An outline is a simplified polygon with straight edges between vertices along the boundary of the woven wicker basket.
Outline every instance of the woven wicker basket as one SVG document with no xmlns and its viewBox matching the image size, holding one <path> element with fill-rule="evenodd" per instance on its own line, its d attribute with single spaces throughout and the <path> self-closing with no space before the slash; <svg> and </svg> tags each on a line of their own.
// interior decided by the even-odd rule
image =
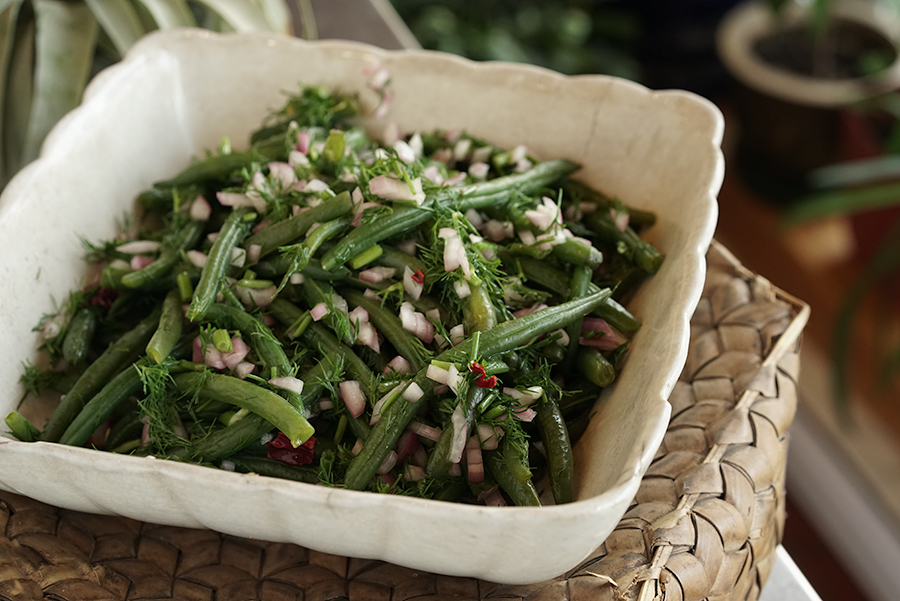
<svg viewBox="0 0 900 601">
<path fill-rule="evenodd" d="M 378 561 L 332 556 L 293 545 L 235 538 L 210 531 L 168 527 L 59 509 L 0 490 L 0 600 L 47 599 L 75 601 L 176 599 L 214 601 L 257 599 L 321 601 L 343 599 L 368 601 L 518 599 L 533 601 L 606 601 L 755 600 L 772 567 L 784 523 L 784 485 L 787 433 L 795 412 L 799 341 L 810 308 L 741 267 L 723 247 L 714 244 L 709 253 L 706 288 L 692 322 L 692 340 L 685 369 L 671 396 L 673 411 L 667 435 L 630 509 L 607 541 L 586 562 L 556 579 L 535 585 L 513 586 L 419 572 Z"/>
</svg>

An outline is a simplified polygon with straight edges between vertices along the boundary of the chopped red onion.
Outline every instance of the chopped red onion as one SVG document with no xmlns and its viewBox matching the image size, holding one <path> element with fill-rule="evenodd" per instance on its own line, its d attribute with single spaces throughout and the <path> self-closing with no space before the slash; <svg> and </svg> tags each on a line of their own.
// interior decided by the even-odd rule
<svg viewBox="0 0 900 601">
<path fill-rule="evenodd" d="M 357 418 L 365 412 L 366 399 L 359 382 L 355 380 L 342 381 L 339 385 L 340 395 L 352 417 Z"/>
<path fill-rule="evenodd" d="M 233 290 L 242 303 L 249 308 L 264 308 L 270 305 L 273 301 L 277 292 L 277 287 L 273 284 L 267 287 L 259 289 L 240 286 L 234 286 Z"/>
<path fill-rule="evenodd" d="M 508 231 L 506 224 L 510 222 L 501 222 L 495 219 L 491 219 L 484 223 L 484 233 L 489 240 L 495 242 L 500 242 L 511 236 Z"/>
<path fill-rule="evenodd" d="M 310 192 L 314 193 L 323 192 L 330 189 L 327 183 L 318 179 L 314 179 L 307 182 L 303 190 L 305 192 Z M 311 202 L 309 206 L 313 206 Z"/>
<path fill-rule="evenodd" d="M 421 446 L 413 455 L 411 460 L 411 464 L 425 468 L 428 462 L 428 454 L 425 448 Z"/>
<path fill-rule="evenodd" d="M 459 385 L 463 382 L 464 376 L 460 374 L 454 363 L 448 368 L 449 376 L 447 384 L 454 393 L 455 394 L 459 394 Z"/>
<path fill-rule="evenodd" d="M 522 410 L 514 410 L 513 412 L 516 418 L 517 418 L 521 421 L 528 422 L 534 421 L 533 420 L 537 414 L 532 408 L 526 408 Z"/>
<path fill-rule="evenodd" d="M 386 366 L 383 373 L 388 374 L 392 372 L 401 375 L 405 375 L 410 373 L 413 371 L 410 362 L 400 355 L 396 355 Z"/>
<path fill-rule="evenodd" d="M 449 148 L 442 148 L 437 151 L 433 154 L 432 159 L 437 162 L 448 164 L 453 160 L 453 151 Z"/>
<path fill-rule="evenodd" d="M 398 455 L 395 451 L 391 450 L 388 453 L 385 459 L 380 466 L 376 472 L 376 473 L 380 475 L 384 475 L 388 473 L 397 463 Z"/>
<path fill-rule="evenodd" d="M 503 433 L 503 429 L 489 424 L 479 424 L 477 427 L 477 435 L 483 449 L 488 450 L 495 450 L 499 445 L 499 441 Z"/>
<path fill-rule="evenodd" d="M 568 347 L 571 340 L 568 334 L 565 329 L 560 329 L 553 332 L 559 336 L 557 342 L 564 347 Z"/>
<path fill-rule="evenodd" d="M 482 180 L 486 179 L 490 168 L 488 164 L 483 162 L 474 162 L 469 166 L 468 173 L 471 178 L 478 180 Z M 473 225 L 478 226 L 473 221 Z"/>
<path fill-rule="evenodd" d="M 437 166 L 434 165 L 430 165 L 424 169 L 423 174 L 426 178 L 435 184 L 440 185 L 444 183 L 444 178 Z"/>
<path fill-rule="evenodd" d="M 423 155 L 424 149 L 424 142 L 420 133 L 416 132 L 410 138 L 408 142 L 409 145 L 416 154 L 417 158 Z"/>
<path fill-rule="evenodd" d="M 387 400 L 393 396 L 395 396 L 399 389 L 405 387 L 405 383 L 400 383 L 388 392 L 375 403 L 372 416 L 370 420 L 370 425 L 375 425 L 381 418 L 380 412 L 381 408 Z"/>
<path fill-rule="evenodd" d="M 429 364 L 426 370 L 426 377 L 441 384 L 449 385 L 450 379 L 450 372 L 446 369 L 440 367 L 433 364 Z"/>
<path fill-rule="evenodd" d="M 459 463 L 455 463 L 450 465 L 448 469 L 448 475 L 454 477 L 458 477 L 462 475 L 462 471 L 461 467 Z"/>
<path fill-rule="evenodd" d="M 202 342 L 199 336 L 194 338 L 192 345 L 192 362 L 197 363 L 203 363 L 204 361 L 203 353 Z"/>
<path fill-rule="evenodd" d="M 204 363 L 210 367 L 221 370 L 227 367 L 224 361 L 222 353 L 212 345 L 210 344 L 203 349 Z"/>
<path fill-rule="evenodd" d="M 232 352 L 228 353 L 223 353 L 222 358 L 229 370 L 235 370 L 247 355 L 250 350 L 249 346 L 239 337 L 232 337 Z"/>
<path fill-rule="evenodd" d="M 536 240 L 535 235 L 531 231 L 527 230 L 521 230 L 517 233 L 522 243 L 529 246 L 535 244 Z"/>
<path fill-rule="evenodd" d="M 296 377 L 288 376 L 281 376 L 283 377 L 272 378 L 268 380 L 269 384 L 276 387 L 299 395 L 303 392 L 304 382 Z"/>
<path fill-rule="evenodd" d="M 357 343 L 370 346 L 375 342 L 377 343 L 377 331 L 374 326 L 374 325 L 368 322 L 358 322 L 356 326 L 357 330 L 355 338 L 354 338 Z"/>
<path fill-rule="evenodd" d="M 385 145 L 391 146 L 400 139 L 400 132 L 398 124 L 392 121 L 385 126 L 381 137 Z"/>
<path fill-rule="evenodd" d="M 155 261 L 155 258 L 142 255 L 134 255 L 130 262 L 130 268 L 137 270 L 142 269 L 147 266 L 151 264 Z"/>
<path fill-rule="evenodd" d="M 456 186 L 462 184 L 466 181 L 467 174 L 464 172 L 459 172 L 445 180 L 444 183 L 445 186 Z"/>
<path fill-rule="evenodd" d="M 360 272 L 358 277 L 362 281 L 369 283 L 379 283 L 386 279 L 393 278 L 396 272 L 396 268 L 380 266 L 377 266 Z"/>
<path fill-rule="evenodd" d="M 314 321 L 318 321 L 322 319 L 329 311 L 328 306 L 324 303 L 319 303 L 310 310 L 310 315 Z"/>
<path fill-rule="evenodd" d="M 198 195 L 191 205 L 189 213 L 191 219 L 198 221 L 207 221 L 211 214 L 211 206 L 204 196 Z"/>
<path fill-rule="evenodd" d="M 449 333 L 450 335 L 450 341 L 453 346 L 460 344 L 465 341 L 465 333 L 463 324 L 460 324 L 450 329 Z"/>
<path fill-rule="evenodd" d="M 466 453 L 467 475 L 468 481 L 472 483 L 479 483 L 484 481 L 484 466 L 479 437 L 477 436 L 471 436 L 465 446 Z"/>
<path fill-rule="evenodd" d="M 471 139 L 464 138 L 466 139 L 460 139 L 454 146 L 453 153 L 453 157 L 458 161 L 466 160 L 465 159 L 468 154 L 471 147 L 472 143 Z"/>
<path fill-rule="evenodd" d="M 247 260 L 251 263 L 257 263 L 260 257 L 261 250 L 261 246 L 258 244 L 251 244 L 248 249 L 247 254 Z"/>
<path fill-rule="evenodd" d="M 271 177 L 276 181 L 281 190 L 288 191 L 297 180 L 296 174 L 293 167 L 288 163 L 277 161 L 273 161 L 268 164 Z"/>
<path fill-rule="evenodd" d="M 297 139 L 296 150 L 304 155 L 308 153 L 311 137 L 309 131 L 302 130 L 297 133 Z"/>
<path fill-rule="evenodd" d="M 237 247 L 232 249 L 232 258 L 230 264 L 235 267 L 243 267 L 245 263 L 246 259 L 246 252 L 243 248 Z"/>
<path fill-rule="evenodd" d="M 157 252 L 160 246 L 160 242 L 148 240 L 136 240 L 122 244 L 116 247 L 117 251 L 122 253 L 135 255 L 142 254 L 149 254 Z"/>
<path fill-rule="evenodd" d="M 401 436 L 398 441 L 396 448 L 398 461 L 402 461 L 415 454 L 417 450 L 421 448 L 421 443 L 414 432 L 407 430 Z"/>
<path fill-rule="evenodd" d="M 416 465 L 407 464 L 404 470 L 404 475 L 405 479 L 411 482 L 417 482 L 422 480 L 426 477 L 426 473 L 424 469 Z"/>
<path fill-rule="evenodd" d="M 380 301 L 380 298 L 377 293 L 373 290 L 369 288 L 366 288 L 363 294 L 366 297 L 374 299 L 379 299 Z"/>
<path fill-rule="evenodd" d="M 291 150 L 288 156 L 288 162 L 292 167 L 297 168 L 305 168 L 310 167 L 310 163 L 306 155 L 298 150 Z M 296 189 L 296 181 L 293 187 Z"/>
<path fill-rule="evenodd" d="M 441 384 L 441 385 L 436 386 L 433 391 L 435 395 L 439 396 L 444 394 L 448 392 L 451 388 L 449 386 L 445 384 Z"/>
<path fill-rule="evenodd" d="M 524 159 L 516 163 L 515 171 L 519 173 L 525 172 L 529 170 L 533 167 L 533 163 L 528 159 Z"/>
<path fill-rule="evenodd" d="M 349 319 L 352 324 L 356 324 L 370 321 L 368 312 L 365 308 L 361 307 L 357 307 L 348 314 Z"/>
<path fill-rule="evenodd" d="M 404 266 L 403 284 L 405 292 L 417 301 L 421 296 L 424 289 L 424 282 L 420 283 L 415 281 L 413 277 L 414 273 L 409 266 Z"/>
<path fill-rule="evenodd" d="M 396 244 L 396 248 L 401 251 L 412 256 L 415 256 L 417 252 L 417 243 L 415 237 Z"/>
<path fill-rule="evenodd" d="M 236 207 L 251 207 L 255 205 L 252 200 L 248 195 L 243 193 L 225 192 L 216 192 L 217 201 L 222 205 L 235 208 Z"/>
<path fill-rule="evenodd" d="M 294 272 L 289 278 L 289 282 L 294 285 L 300 285 L 304 283 L 305 279 L 304 275 L 299 272 Z"/>
<path fill-rule="evenodd" d="M 244 379 L 248 375 L 254 371 L 256 367 L 253 363 L 241 361 L 235 368 L 235 373 L 240 379 Z"/>
<path fill-rule="evenodd" d="M 408 429 L 412 432 L 421 437 L 427 439 L 437 442 L 439 439 L 441 432 L 439 428 L 432 427 L 415 420 L 413 420 L 408 424 Z"/>
<path fill-rule="evenodd" d="M 398 140 L 393 145 L 394 150 L 396 151 L 399 159 L 405 163 L 410 164 L 415 162 L 417 158 L 415 151 L 410 147 L 408 143 L 402 140 Z"/>
<path fill-rule="evenodd" d="M 484 499 L 486 505 L 493 507 L 502 507 L 507 505 L 506 501 L 502 494 L 497 487 L 493 487 L 489 492 L 485 494 Z"/>
<path fill-rule="evenodd" d="M 359 453 L 362 449 L 364 445 L 363 441 L 359 439 L 358 438 L 356 442 L 354 445 L 351 450 L 351 452 L 354 456 L 359 454 Z"/>
<path fill-rule="evenodd" d="M 384 199 L 394 201 L 404 201 L 415 202 L 420 205 L 425 199 L 420 177 L 413 179 L 411 183 L 412 187 L 404 181 L 384 175 L 380 175 L 373 178 L 369 181 L 368 188 L 369 193 Z"/>
</svg>

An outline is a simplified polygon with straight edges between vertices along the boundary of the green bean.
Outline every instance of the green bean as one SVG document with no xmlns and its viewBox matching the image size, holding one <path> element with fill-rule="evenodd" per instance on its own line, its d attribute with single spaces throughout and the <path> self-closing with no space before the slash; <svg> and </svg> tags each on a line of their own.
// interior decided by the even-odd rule
<svg viewBox="0 0 900 601">
<path fill-rule="evenodd" d="M 130 397 L 139 393 L 143 387 L 139 369 L 145 364 L 139 363 L 124 370 L 111 379 L 84 407 L 78 414 L 59 439 L 59 443 L 74 446 L 81 446 L 85 444 L 93 433 L 112 413 L 118 405 Z"/>
<path fill-rule="evenodd" d="M 318 470 L 312 467 L 287 465 L 281 461 L 247 455 L 235 457 L 234 461 L 237 466 L 251 472 L 264 476 L 292 480 L 306 483 L 315 484 L 319 482 L 318 474 Z"/>
<path fill-rule="evenodd" d="M 63 434 L 71 422 L 93 395 L 97 392 L 115 375 L 134 360 L 144 348 L 156 329 L 159 320 L 160 312 L 156 310 L 143 320 L 138 325 L 115 342 L 95 361 L 87 368 L 69 392 L 62 399 L 41 433 L 40 440 L 50 442 L 56 442 Z"/>
<path fill-rule="evenodd" d="M 146 347 L 146 354 L 157 364 L 161 364 L 174 348 L 181 337 L 182 327 L 182 303 L 180 293 L 176 290 L 171 290 L 162 303 L 162 311 L 157 329 Z"/>
<path fill-rule="evenodd" d="M 571 443 L 569 437 L 567 426 L 555 397 L 559 395 L 544 394 L 537 404 L 536 409 L 540 434 L 544 444 L 544 448 L 547 459 L 551 488 L 556 504 L 568 503 L 574 501 L 574 463 Z"/>
<path fill-rule="evenodd" d="M 580 372 L 593 383 L 602 387 L 609 385 L 615 378 L 615 369 L 612 365 L 596 348 L 588 347 L 581 347 L 576 358 L 576 365 Z"/>
<path fill-rule="evenodd" d="M 571 278 L 563 272 L 530 257 L 514 257 L 506 253 L 501 253 L 501 257 L 505 262 L 515 260 L 525 276 L 542 286 L 562 296 L 571 296 Z M 595 310 L 596 314 L 605 319 L 609 324 L 622 333 L 628 336 L 632 335 L 641 327 L 641 322 L 614 299 L 609 298 Z M 592 283 L 588 290 L 593 293 L 601 289 Z"/>
<path fill-rule="evenodd" d="M 497 323 L 496 312 L 492 302 L 490 293 L 485 286 L 473 282 L 469 282 L 470 294 L 464 311 L 466 330 L 470 335 L 476 332 L 482 332 L 492 329 Z"/>
<path fill-rule="evenodd" d="M 318 347 L 323 354 L 339 356 L 343 359 L 346 372 L 354 379 L 358 381 L 363 391 L 367 396 L 371 394 L 375 377 L 364 361 L 348 346 L 341 343 L 334 335 L 321 325 L 314 323 L 309 326 L 302 338 L 309 343 Z"/>
<path fill-rule="evenodd" d="M 564 374 L 568 374 L 574 365 L 579 347 L 583 318 L 577 318 L 568 325 L 566 329 L 569 339 L 569 343 L 565 357 L 560 366 L 560 371 Z M 580 298 L 587 295 L 590 289 L 592 272 L 590 268 L 586 266 L 579 266 L 574 269 L 571 284 L 571 298 Z"/>
<path fill-rule="evenodd" d="M 579 181 L 570 179 L 565 182 L 564 187 L 565 191 L 577 200 L 583 200 L 597 205 L 598 209 L 607 211 L 618 208 L 617 201 L 608 197 Z M 642 227 L 649 227 L 655 224 L 656 220 L 656 216 L 653 212 L 641 210 L 630 206 L 620 205 L 625 207 L 629 215 L 629 221 L 630 225 Z"/>
<path fill-rule="evenodd" d="M 391 213 L 357 228 L 322 257 L 322 265 L 326 270 L 342 265 L 357 254 L 390 237 L 409 231 L 431 218 L 432 214 L 431 206 L 436 202 L 461 211 L 489 206 L 506 198 L 516 190 L 527 193 L 541 188 L 579 168 L 576 164 L 564 159 L 540 163 L 528 171 L 450 190 L 442 190 L 416 207 L 397 208 Z"/>
<path fill-rule="evenodd" d="M 643 269 L 646 273 L 655 274 L 663 263 L 663 255 L 652 245 L 640 239 L 631 227 L 627 226 L 622 230 L 617 226 L 614 220 L 607 211 L 600 210 L 585 216 L 584 224 L 591 230 L 604 240 L 617 245 L 620 253 Z"/>
<path fill-rule="evenodd" d="M 192 444 L 191 451 L 193 456 L 206 461 L 214 461 L 233 455 L 275 428 L 266 418 L 254 413 L 225 428 L 213 432 Z M 295 407 L 299 410 L 306 410 L 321 394 L 324 389 L 324 383 L 339 378 L 342 367 L 340 357 L 336 360 L 327 357 L 302 375 L 304 386 L 303 392 L 297 397 L 298 403 Z"/>
<path fill-rule="evenodd" d="M 194 199 L 203 192 L 202 188 L 198 186 L 188 186 L 182 189 L 172 188 L 152 188 L 140 193 L 137 199 L 143 209 L 148 210 L 173 211 L 174 206 L 174 194 L 177 191 L 181 199 Z"/>
<path fill-rule="evenodd" d="M 278 144 L 270 142 L 266 145 L 258 145 L 248 151 L 217 155 L 194 162 L 180 173 L 173 178 L 154 183 L 154 188 L 172 188 L 204 183 L 208 181 L 224 180 L 228 178 L 235 172 L 267 158 L 278 158 L 285 153 L 278 151 Z M 284 138 L 282 137 L 280 146 L 284 146 Z"/>
<path fill-rule="evenodd" d="M 105 448 L 109 450 L 116 449 L 125 443 L 139 437 L 143 428 L 142 417 L 140 411 L 132 411 L 114 423 L 106 439 Z"/>
<path fill-rule="evenodd" d="M 370 321 L 409 363 L 414 371 L 418 371 L 426 365 L 429 355 L 422 343 L 416 336 L 404 328 L 399 318 L 382 306 L 380 300 L 370 298 L 356 290 L 344 289 L 341 293 L 354 307 L 361 307 L 367 311 Z"/>
<path fill-rule="evenodd" d="M 248 249 L 253 245 L 261 246 L 259 256 L 263 257 L 304 235 L 314 223 L 322 223 L 333 220 L 349 212 L 352 205 L 352 201 L 349 193 L 344 192 L 318 205 L 282 221 L 277 222 L 248 237 L 243 246 Z"/>
<path fill-rule="evenodd" d="M 510 497 L 514 504 L 518 506 L 540 506 L 541 504 L 535 488 L 531 480 L 519 481 L 509 469 L 509 462 L 504 453 L 499 453 L 495 451 L 487 451 L 483 453 L 485 467 L 500 486 Z M 504 445 L 505 450 L 510 445 Z"/>
<path fill-rule="evenodd" d="M 304 444 L 314 432 L 314 428 L 309 423 L 303 413 L 282 397 L 277 394 L 250 382 L 230 376 L 206 372 L 208 373 L 187 373 L 176 375 L 174 381 L 177 388 L 185 393 L 196 393 L 201 397 L 232 404 L 249 410 L 268 421 L 286 435 L 294 447 Z"/>
<path fill-rule="evenodd" d="M 75 312 L 71 319 L 62 345 L 63 357 L 70 365 L 77 365 L 84 362 L 98 324 L 97 314 L 89 308 L 84 307 Z"/>
<path fill-rule="evenodd" d="M 141 269 L 124 274 L 121 278 L 121 284 L 128 288 L 142 288 L 170 272 L 180 259 L 182 251 L 192 248 L 196 245 L 205 227 L 205 222 L 191 221 L 181 229 L 173 240 L 171 246 L 166 246 L 154 262 Z"/>
<path fill-rule="evenodd" d="M 33 442 L 38 439 L 40 432 L 29 420 L 16 411 L 11 411 L 4 420 L 11 434 L 23 442 Z"/>
<path fill-rule="evenodd" d="M 350 271 L 347 267 L 342 267 L 329 271 L 322 269 L 320 261 L 315 258 L 311 258 L 306 266 L 298 272 L 305 278 L 309 278 L 331 282 L 338 281 L 350 276 Z M 292 266 L 292 259 L 285 256 L 271 256 L 271 257 L 258 263 L 255 268 L 259 276 L 271 279 L 282 276 L 290 270 Z"/>
<path fill-rule="evenodd" d="M 313 308 L 317 305 L 324 304 L 328 309 L 327 313 L 320 320 L 327 325 L 347 344 L 351 344 L 355 341 L 351 337 L 349 319 L 347 315 L 335 307 L 334 298 L 336 294 L 334 290 L 328 283 L 307 278 L 303 283 L 303 289 L 308 305 Z"/>
<path fill-rule="evenodd" d="M 593 270 L 600 266 L 603 261 L 603 254 L 593 246 L 574 239 L 567 239 L 562 244 L 554 245 L 551 251 L 552 255 L 567 263 L 578 266 L 587 266 Z"/>
<path fill-rule="evenodd" d="M 243 218 L 250 213 L 247 209 L 241 208 L 233 210 L 226 219 L 203 267 L 200 280 L 195 289 L 190 307 L 187 312 L 187 317 L 191 322 L 200 320 L 206 313 L 215 301 L 226 270 L 232 260 L 232 251 L 247 234 L 248 225 Z"/>
<path fill-rule="evenodd" d="M 426 264 L 422 261 L 414 256 L 387 245 L 382 245 L 382 254 L 374 261 L 378 265 L 393 268 L 397 270 L 396 276 L 399 279 L 403 276 L 404 268 L 409 267 L 413 273 L 420 270 L 424 273 L 427 269 Z"/>
<path fill-rule="evenodd" d="M 287 357 L 282 347 L 269 328 L 253 315 L 224 304 L 216 303 L 211 306 L 203 320 L 214 324 L 219 327 L 231 330 L 237 329 L 252 348 L 263 365 L 262 377 L 266 379 L 273 377 L 291 375 L 293 368 L 293 364 Z"/>
<path fill-rule="evenodd" d="M 349 489 L 361 490 L 366 487 L 410 421 L 433 394 L 435 383 L 427 377 L 424 369 L 418 371 L 413 381 L 424 392 L 417 402 L 392 403 L 382 414 L 359 453 L 351 460 L 344 483 Z M 577 317 L 585 315 L 607 299 L 611 291 L 605 289 L 586 297 L 535 312 L 517 319 L 502 323 L 479 335 L 479 350 L 487 358 L 512 350 L 524 344 L 529 340 L 564 326 Z M 473 338 L 469 338 L 461 344 L 443 352 L 435 361 L 451 361 L 457 363 L 467 363 L 473 348 Z"/>
</svg>

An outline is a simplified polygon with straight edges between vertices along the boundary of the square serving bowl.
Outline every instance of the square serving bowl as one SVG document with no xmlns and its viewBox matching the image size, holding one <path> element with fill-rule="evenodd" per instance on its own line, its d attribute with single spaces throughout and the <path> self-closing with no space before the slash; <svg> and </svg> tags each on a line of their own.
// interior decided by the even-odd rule
<svg viewBox="0 0 900 601">
<path fill-rule="evenodd" d="M 269 111 L 282 105 L 285 90 L 296 90 L 299 82 L 358 92 L 370 115 L 378 100 L 366 86 L 365 68 L 380 64 L 390 71 L 393 102 L 385 119 L 366 118 L 364 125 L 378 133 L 391 120 L 404 132 L 461 129 L 501 147 L 525 146 L 540 159 L 567 158 L 583 164 L 578 179 L 659 216 L 647 237 L 667 255 L 661 270 L 643 286 L 628 307 L 643 321 L 620 379 L 599 400 L 588 431 L 576 447 L 577 501 L 568 505 L 533 508 L 473 506 L 315 486 L 154 459 L 118 455 L 49 443 L 22 443 L 0 433 L 0 488 L 74 510 L 120 515 L 151 522 L 216 530 L 234 535 L 295 543 L 334 554 L 380 559 L 418 569 L 508 583 L 538 582 L 570 570 L 599 546 L 627 510 L 666 430 L 670 409 L 666 400 L 683 366 L 688 348 L 689 321 L 704 284 L 706 251 L 714 230 L 724 165 L 719 146 L 723 130 L 722 116 L 710 102 L 681 91 L 654 92 L 630 82 L 603 76 L 567 77 L 529 66 L 472 62 L 431 52 L 389 52 L 350 42 L 309 42 L 268 35 L 214 34 L 196 29 L 152 34 L 136 45 L 123 62 L 101 73 L 88 89 L 84 103 L 52 130 L 40 158 L 14 178 L 0 199 L 0 281 L 0 391 L 0 417 L 19 407 L 24 392 L 19 382 L 23 362 L 36 359 L 39 340 L 33 325 L 81 283 L 85 271 L 79 239 L 109 239 L 138 192 L 179 170 L 226 135 L 239 147 Z M 53 407 L 30 399 L 19 409 L 41 426 Z"/>
</svg>

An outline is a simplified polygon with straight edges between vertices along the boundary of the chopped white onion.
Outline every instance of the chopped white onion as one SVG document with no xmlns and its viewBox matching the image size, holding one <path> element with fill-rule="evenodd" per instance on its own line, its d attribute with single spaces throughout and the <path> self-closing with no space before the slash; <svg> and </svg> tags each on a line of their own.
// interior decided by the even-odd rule
<svg viewBox="0 0 900 601">
<path fill-rule="evenodd" d="M 205 265 L 208 259 L 207 255 L 199 251 L 193 250 L 188 250 L 186 253 L 188 260 L 195 266 L 202 269 Z"/>
<path fill-rule="evenodd" d="M 249 346 L 239 337 L 232 337 L 231 341 L 232 345 L 232 352 L 223 354 L 222 358 L 228 369 L 235 370 L 247 355 L 250 350 Z"/>
<path fill-rule="evenodd" d="M 453 429 L 453 433 L 451 441 L 451 446 L 447 458 L 450 463 L 457 463 L 461 460 L 463 451 L 466 445 L 467 439 L 467 425 L 464 410 L 460 401 L 456 406 L 451 416 L 450 425 Z"/>
<path fill-rule="evenodd" d="M 410 373 L 413 371 L 410 362 L 400 355 L 396 355 L 386 366 L 383 373 L 387 374 L 394 373 L 401 375 L 405 375 Z"/>
<path fill-rule="evenodd" d="M 231 265 L 239 268 L 244 266 L 246 259 L 246 252 L 243 248 L 237 247 L 232 249 L 232 256 L 230 264 Z"/>
<path fill-rule="evenodd" d="M 318 321 L 322 319 L 329 311 L 328 306 L 324 303 L 319 303 L 310 310 L 310 315 L 314 321 Z"/>
<path fill-rule="evenodd" d="M 466 452 L 467 478 L 470 483 L 479 483 L 484 481 L 484 468 L 480 442 L 478 435 L 469 437 L 465 447 Z"/>
<path fill-rule="evenodd" d="M 394 276 L 396 272 L 396 268 L 380 266 L 377 266 L 360 272 L 358 277 L 362 281 L 369 283 L 379 283 Z"/>
<path fill-rule="evenodd" d="M 503 429 L 496 426 L 482 423 L 477 426 L 477 435 L 483 449 L 488 450 L 495 450 L 499 445 L 499 441 L 503 433 Z"/>
<path fill-rule="evenodd" d="M 454 290 L 457 295 L 460 299 L 464 299 L 471 295 L 471 290 L 468 284 L 465 280 L 458 280 L 453 283 Z"/>
<path fill-rule="evenodd" d="M 450 372 L 446 369 L 440 367 L 433 364 L 429 364 L 426 370 L 426 377 L 441 384 L 449 385 L 450 379 Z"/>
<path fill-rule="evenodd" d="M 398 454 L 394 450 L 390 450 L 388 454 L 383 462 L 376 472 L 377 474 L 382 475 L 386 474 L 397 464 Z"/>
<path fill-rule="evenodd" d="M 418 436 L 436 442 L 439 440 L 441 432 L 439 428 L 432 427 L 415 420 L 412 420 L 406 428 Z"/>
<path fill-rule="evenodd" d="M 234 370 L 235 374 L 241 379 L 244 379 L 248 375 L 254 371 L 256 367 L 253 363 L 243 361 L 238 364 Z"/>
<path fill-rule="evenodd" d="M 411 482 L 417 482 L 423 480 L 426 476 L 425 469 L 416 465 L 407 464 L 404 470 L 404 475 L 405 479 Z"/>
<path fill-rule="evenodd" d="M 460 344 L 465 341 L 465 333 L 463 324 L 460 324 L 450 329 L 449 333 L 450 335 L 450 341 L 453 346 Z"/>
<path fill-rule="evenodd" d="M 473 178 L 473 179 L 482 180 L 486 178 L 489 172 L 489 165 L 483 162 L 475 162 L 470 165 L 468 172 L 469 176 Z"/>
<path fill-rule="evenodd" d="M 404 289 L 413 299 L 418 300 L 421 296 L 424 289 L 424 282 L 416 282 L 413 278 L 414 274 L 409 266 L 404 266 L 404 270 L 403 281 Z"/>
<path fill-rule="evenodd" d="M 262 247 L 258 244 L 251 244 L 247 251 L 247 260 L 251 263 L 257 263 L 259 260 Z"/>
<path fill-rule="evenodd" d="M 404 399 L 412 403 L 417 402 L 424 394 L 424 392 L 418 384 L 413 381 L 404 391 L 402 395 Z"/>
<path fill-rule="evenodd" d="M 208 201 L 202 195 L 198 195 L 191 205 L 189 214 L 192 219 L 198 221 L 207 221 L 211 214 L 211 207 Z"/>
</svg>

